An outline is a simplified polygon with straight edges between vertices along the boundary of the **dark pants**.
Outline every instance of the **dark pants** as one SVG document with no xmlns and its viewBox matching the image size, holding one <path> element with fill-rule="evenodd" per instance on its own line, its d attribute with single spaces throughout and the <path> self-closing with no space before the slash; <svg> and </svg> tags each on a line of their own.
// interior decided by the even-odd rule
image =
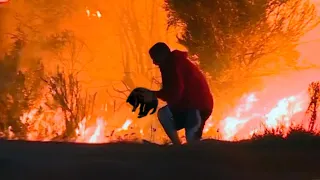
<svg viewBox="0 0 320 180">
<path fill-rule="evenodd" d="M 195 141 L 197 141 L 201 139 L 206 120 L 210 117 L 211 113 L 210 111 L 206 112 L 203 112 L 196 109 L 189 109 L 181 111 L 181 110 L 178 111 L 169 107 L 170 106 L 165 106 L 161 108 L 160 108 L 158 112 L 158 116 L 159 120 L 163 127 L 165 131 L 173 143 L 179 143 L 179 140 L 176 132 L 184 128 L 186 132 L 186 138 L 188 142 Z"/>
<path fill-rule="evenodd" d="M 170 110 L 173 116 L 173 120 L 174 124 L 176 130 L 180 130 L 184 128 L 191 128 L 197 125 L 197 113 L 199 113 L 201 120 L 200 125 L 198 129 L 195 133 L 197 139 L 201 139 L 203 131 L 206 121 L 210 116 L 211 114 L 211 112 L 200 112 L 202 111 L 197 112 L 198 110 L 193 109 L 182 111 L 177 111 L 173 109 L 170 108 Z"/>
</svg>

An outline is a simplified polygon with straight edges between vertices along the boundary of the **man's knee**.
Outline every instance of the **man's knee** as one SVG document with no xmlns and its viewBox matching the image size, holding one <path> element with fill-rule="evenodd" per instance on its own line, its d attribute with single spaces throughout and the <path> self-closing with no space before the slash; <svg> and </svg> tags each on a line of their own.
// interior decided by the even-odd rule
<svg viewBox="0 0 320 180">
<path fill-rule="evenodd" d="M 202 119 L 200 115 L 200 111 L 198 110 L 190 110 L 186 112 L 186 121 L 185 128 L 192 129 L 193 131 L 197 131 L 200 127 L 201 125 Z"/>
<path fill-rule="evenodd" d="M 165 107 L 160 108 L 157 113 L 157 116 L 160 122 L 161 122 L 168 119 L 169 118 L 170 120 L 171 116 L 171 113 L 168 107 L 167 106 L 163 106 Z"/>
<path fill-rule="evenodd" d="M 186 132 L 185 131 L 186 135 L 187 142 L 191 142 L 200 140 L 201 138 L 200 132 L 204 129 L 202 127 L 203 121 L 201 117 L 200 112 L 199 110 L 188 111 L 187 123 L 187 127 L 185 128 Z"/>
<path fill-rule="evenodd" d="M 160 119 L 164 111 L 164 108 L 163 110 L 164 107 L 161 108 L 159 109 L 157 113 L 158 120 L 159 119 Z"/>
</svg>

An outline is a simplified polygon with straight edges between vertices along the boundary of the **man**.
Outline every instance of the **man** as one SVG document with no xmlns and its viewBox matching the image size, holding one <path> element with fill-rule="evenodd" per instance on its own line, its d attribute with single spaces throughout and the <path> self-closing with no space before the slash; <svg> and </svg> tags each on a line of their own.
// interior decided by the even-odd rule
<svg viewBox="0 0 320 180">
<path fill-rule="evenodd" d="M 177 131 L 184 128 L 186 133 L 186 139 L 188 143 L 201 140 L 202 134 L 206 120 L 211 116 L 213 106 L 213 98 L 206 79 L 202 73 L 187 57 L 187 52 L 183 52 L 178 50 L 171 51 L 169 47 L 164 42 L 158 42 L 150 48 L 149 53 L 155 65 L 159 66 L 162 78 L 162 89 L 158 91 L 154 91 L 157 97 L 162 100 L 167 102 L 167 105 L 158 110 L 158 118 L 168 136 L 171 140 L 173 144 L 181 144 L 178 136 Z"/>
</svg>

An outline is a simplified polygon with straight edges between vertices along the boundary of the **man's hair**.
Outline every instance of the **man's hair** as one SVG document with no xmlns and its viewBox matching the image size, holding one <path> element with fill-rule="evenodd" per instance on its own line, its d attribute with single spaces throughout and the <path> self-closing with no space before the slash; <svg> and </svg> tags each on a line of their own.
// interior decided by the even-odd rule
<svg viewBox="0 0 320 180">
<path fill-rule="evenodd" d="M 159 42 L 155 44 L 150 48 L 149 53 L 152 58 L 154 55 L 166 53 L 171 52 L 171 51 L 167 44 L 163 42 Z"/>
</svg>

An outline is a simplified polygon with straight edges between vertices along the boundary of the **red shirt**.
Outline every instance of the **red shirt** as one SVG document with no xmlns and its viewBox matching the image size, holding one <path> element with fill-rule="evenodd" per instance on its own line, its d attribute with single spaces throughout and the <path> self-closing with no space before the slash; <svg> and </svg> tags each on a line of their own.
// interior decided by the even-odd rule
<svg viewBox="0 0 320 180">
<path fill-rule="evenodd" d="M 201 111 L 210 112 L 212 111 L 214 102 L 213 101 L 213 97 L 209 88 L 209 86 L 205 77 L 202 73 L 187 57 L 187 52 L 183 52 L 178 50 L 174 50 L 164 64 L 160 65 L 160 69 L 162 78 L 162 89 L 156 92 L 156 96 L 161 99 L 167 102 L 170 107 L 177 110 L 193 109 L 197 109 Z"/>
</svg>

